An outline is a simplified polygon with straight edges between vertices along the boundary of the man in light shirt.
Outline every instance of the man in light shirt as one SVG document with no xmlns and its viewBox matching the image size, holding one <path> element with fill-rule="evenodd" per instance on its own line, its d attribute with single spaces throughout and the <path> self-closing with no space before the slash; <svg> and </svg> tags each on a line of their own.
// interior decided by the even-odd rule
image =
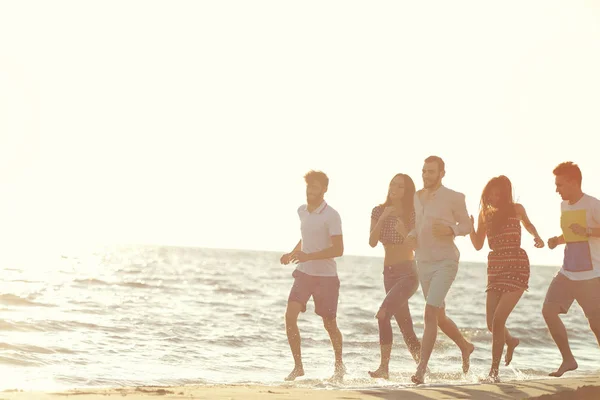
<svg viewBox="0 0 600 400">
<path fill-rule="evenodd" d="M 343 255 L 343 241 L 340 214 L 324 201 L 324 195 L 328 189 L 329 178 L 321 171 L 310 171 L 305 175 L 307 203 L 297 208 L 301 224 L 301 239 L 292 251 L 283 255 L 280 260 L 282 264 L 297 263 L 297 267 L 293 273 L 294 283 L 290 292 L 285 316 L 287 337 L 294 360 L 295 367 L 285 380 L 290 381 L 304 375 L 301 353 L 301 340 L 297 320 L 300 312 L 305 312 L 308 300 L 313 297 L 316 314 L 322 317 L 325 328 L 329 335 L 335 353 L 334 380 L 341 380 L 346 372 L 342 360 L 342 335 L 337 325 L 336 318 L 340 284 L 335 258 Z"/>
<path fill-rule="evenodd" d="M 456 325 L 445 313 L 445 298 L 457 274 L 460 254 L 454 242 L 455 236 L 465 236 L 471 232 L 471 222 L 466 208 L 465 195 L 442 186 L 442 179 L 445 174 L 445 163 L 440 157 L 430 156 L 425 161 L 422 173 L 424 188 L 415 194 L 416 228 L 407 235 L 407 240 L 415 247 L 419 278 L 426 301 L 424 316 L 424 329 L 419 366 L 411 379 L 416 384 L 423 384 L 429 360 L 436 340 L 438 327 L 459 346 L 462 356 L 464 373 L 468 372 L 470 356 L 475 347 L 463 337 Z"/>
<path fill-rule="evenodd" d="M 600 200 L 584 193 L 581 188 L 582 175 L 578 166 L 571 162 L 565 162 L 558 165 L 554 170 L 556 190 L 563 200 L 561 204 L 561 226 L 563 234 L 548 240 L 548 247 L 552 249 L 561 244 L 565 244 L 563 265 L 549 286 L 543 307 L 543 315 L 549 330 L 562 356 L 563 362 L 557 370 L 548 375 L 560 378 L 565 372 L 577 369 L 578 365 L 570 348 L 566 329 L 559 315 L 567 312 L 575 299 L 584 311 L 590 326 L 600 345 Z"/>
</svg>

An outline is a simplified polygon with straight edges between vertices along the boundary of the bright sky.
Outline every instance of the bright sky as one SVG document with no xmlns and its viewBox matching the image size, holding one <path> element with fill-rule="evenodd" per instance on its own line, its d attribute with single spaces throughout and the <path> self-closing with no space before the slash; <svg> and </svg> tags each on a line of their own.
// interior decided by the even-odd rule
<svg viewBox="0 0 600 400">
<path fill-rule="evenodd" d="M 560 198 L 554 191 L 552 168 L 564 160 L 576 161 L 583 170 L 585 191 L 600 198 L 600 166 L 598 136 L 600 129 L 600 4 L 592 1 L 420 2 L 284 1 L 75 1 L 3 2 L 0 6 L 0 235 L 5 249 L 56 249 L 71 245 L 123 242 L 289 251 L 299 238 L 297 207 L 305 201 L 303 174 L 310 169 L 321 169 L 331 177 L 327 201 L 342 214 L 346 253 L 380 256 L 384 250 L 367 246 L 371 208 L 385 199 L 388 182 L 397 171 L 410 174 L 420 188 L 423 158 L 436 153 L 447 163 L 446 186 L 465 193 L 470 213 L 476 214 L 481 190 L 489 178 L 502 173 L 512 179 L 516 194 L 544 238 L 558 234 Z M 534 264 L 560 264 L 563 252 L 533 249 L 531 237 L 524 234 L 524 246 Z M 488 246 L 476 253 L 467 237 L 457 240 L 464 260 L 485 261 Z"/>
</svg>

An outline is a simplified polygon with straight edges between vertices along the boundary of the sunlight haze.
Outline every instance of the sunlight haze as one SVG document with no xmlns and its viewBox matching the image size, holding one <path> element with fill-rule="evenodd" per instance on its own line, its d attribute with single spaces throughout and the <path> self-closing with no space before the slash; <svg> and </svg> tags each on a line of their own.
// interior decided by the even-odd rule
<svg viewBox="0 0 600 400">
<path fill-rule="evenodd" d="M 560 197 L 555 193 L 553 167 L 568 159 L 581 165 L 584 191 L 600 198 L 600 167 L 597 139 L 600 129 L 600 4 L 588 1 L 471 2 L 244 2 L 74 1 L 40 2 L 4 2 L 0 7 L 0 132 L 2 208 L 0 233 L 5 247 L 32 252 L 106 243 L 143 243 L 290 252 L 300 237 L 297 207 L 305 202 L 303 174 L 311 169 L 323 170 L 331 178 L 326 200 L 341 214 L 346 255 L 383 256 L 383 247 L 369 248 L 368 238 L 371 208 L 385 200 L 389 180 L 398 172 L 408 173 L 420 189 L 423 160 L 434 153 L 446 160 L 446 187 L 465 193 L 469 214 L 477 215 L 482 188 L 491 177 L 504 173 L 512 180 L 516 200 L 522 203 L 543 239 L 559 234 Z M 563 250 L 534 249 L 532 236 L 523 232 L 523 246 L 534 265 L 559 265 Z M 467 237 L 456 240 L 464 261 L 486 261 L 488 246 L 476 253 Z"/>
</svg>

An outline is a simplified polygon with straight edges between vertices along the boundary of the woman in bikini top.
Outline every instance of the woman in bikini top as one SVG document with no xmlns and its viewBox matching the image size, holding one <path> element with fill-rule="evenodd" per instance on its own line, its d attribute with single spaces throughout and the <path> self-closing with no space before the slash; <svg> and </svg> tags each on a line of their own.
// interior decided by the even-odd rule
<svg viewBox="0 0 600 400">
<path fill-rule="evenodd" d="M 415 227 L 415 214 L 414 209 L 406 219 L 403 210 L 399 207 L 391 205 L 387 206 L 383 204 L 375 207 L 372 211 L 371 217 L 373 226 L 371 231 L 370 244 L 374 248 L 379 241 L 384 246 L 385 252 L 384 266 L 391 266 L 396 265 L 405 261 L 412 261 L 414 258 L 414 253 L 412 248 L 403 245 L 405 237 Z"/>
<path fill-rule="evenodd" d="M 386 296 L 377 313 L 376 317 L 379 322 L 379 331 L 381 351 L 381 362 L 378 370 L 368 373 L 375 378 L 389 378 L 388 368 L 393 338 L 390 318 L 395 317 L 411 354 L 417 363 L 420 355 L 420 343 L 414 331 L 408 301 L 418 288 L 418 280 L 414 260 L 414 252 L 412 248 L 404 244 L 404 239 L 414 227 L 415 221 L 414 201 L 415 189 L 414 183 L 408 175 L 402 174 L 397 174 L 390 183 L 386 202 L 372 209 L 369 243 L 374 248 L 380 241 L 385 249 L 384 268 L 384 285 Z"/>
</svg>

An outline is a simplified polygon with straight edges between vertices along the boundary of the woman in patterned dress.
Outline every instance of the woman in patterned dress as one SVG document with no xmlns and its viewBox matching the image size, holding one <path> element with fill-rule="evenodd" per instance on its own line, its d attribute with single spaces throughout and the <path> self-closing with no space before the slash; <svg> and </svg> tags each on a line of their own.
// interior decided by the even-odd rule
<svg viewBox="0 0 600 400">
<path fill-rule="evenodd" d="M 385 251 L 383 274 L 386 295 L 376 315 L 379 325 L 379 337 L 381 352 L 381 360 L 378 369 L 374 371 L 369 371 L 370 377 L 389 379 L 389 364 L 393 339 L 391 319 L 395 318 L 403 336 L 405 342 L 413 358 L 418 362 L 420 353 L 420 343 L 413 329 L 413 323 L 408 303 L 409 298 L 417 291 L 419 285 L 414 258 L 414 252 L 412 248 L 404 244 L 404 239 L 414 227 L 415 221 L 414 201 L 415 191 L 415 184 L 407 174 L 396 174 L 389 184 L 387 199 L 384 203 L 372 208 L 369 241 L 370 247 L 375 247 L 380 241 Z"/>
<path fill-rule="evenodd" d="M 489 181 L 482 192 L 477 230 L 475 229 L 473 215 L 471 219 L 473 226 L 470 236 L 472 243 L 476 250 L 480 250 L 483 246 L 486 236 L 490 248 L 487 272 L 488 278 L 486 308 L 487 325 L 493 336 L 492 353 L 492 363 L 488 379 L 494 382 L 498 381 L 498 370 L 505 343 L 507 344 L 507 350 L 505 358 L 505 364 L 510 365 L 515 347 L 519 345 L 519 339 L 511 336 L 505 325 L 510 314 L 527 288 L 530 274 L 530 266 L 527 253 L 521 247 L 521 223 L 534 238 L 534 244 L 536 248 L 543 248 L 544 242 L 529 219 L 523 206 L 513 201 L 511 181 L 505 176 L 501 175 L 493 178 Z"/>
</svg>

